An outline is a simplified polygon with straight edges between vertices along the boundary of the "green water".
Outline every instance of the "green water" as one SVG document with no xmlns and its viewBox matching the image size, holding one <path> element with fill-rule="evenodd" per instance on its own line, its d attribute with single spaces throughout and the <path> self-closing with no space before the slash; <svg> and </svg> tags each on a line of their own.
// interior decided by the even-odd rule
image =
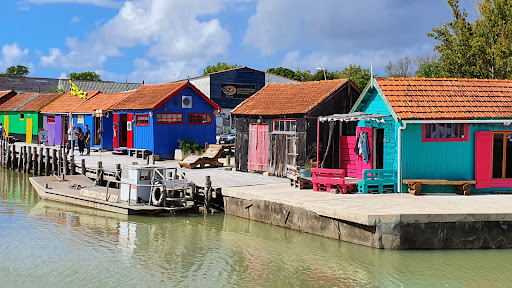
<svg viewBox="0 0 512 288">
<path fill-rule="evenodd" d="M 39 200 L 26 175 L 0 169 L 0 287 L 512 287 L 512 250 L 422 251 L 383 251 L 306 234 L 226 215 L 203 216 L 199 215 L 163 217 L 131 217 L 95 211 L 91 209 Z"/>
</svg>

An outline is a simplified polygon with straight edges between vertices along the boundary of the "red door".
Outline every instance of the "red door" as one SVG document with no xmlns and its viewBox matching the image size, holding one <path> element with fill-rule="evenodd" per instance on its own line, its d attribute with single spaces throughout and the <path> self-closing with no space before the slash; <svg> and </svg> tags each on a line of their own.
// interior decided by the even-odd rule
<svg viewBox="0 0 512 288">
<path fill-rule="evenodd" d="M 119 128 L 119 116 L 118 114 L 114 114 L 113 125 L 113 142 L 114 148 L 118 148 L 119 146 L 118 140 Z"/>
<path fill-rule="evenodd" d="M 361 139 L 361 133 L 366 132 L 367 134 L 369 153 L 368 162 L 365 162 L 363 157 L 358 155 L 357 160 L 357 178 L 362 178 L 363 176 L 363 170 L 372 169 L 373 165 L 373 131 L 371 127 L 356 127 L 356 133 Z"/>
<path fill-rule="evenodd" d="M 268 139 L 269 126 L 265 124 L 250 124 L 249 131 L 248 166 L 248 170 L 259 171 L 267 171 L 268 167 L 268 151 L 269 137 Z"/>
<path fill-rule="evenodd" d="M 133 148 L 133 114 L 127 114 L 127 148 Z"/>
</svg>

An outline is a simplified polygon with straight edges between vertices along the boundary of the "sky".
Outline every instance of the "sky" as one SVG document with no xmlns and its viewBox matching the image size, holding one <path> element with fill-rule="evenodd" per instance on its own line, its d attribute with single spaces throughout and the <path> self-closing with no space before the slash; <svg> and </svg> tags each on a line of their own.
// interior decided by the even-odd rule
<svg viewBox="0 0 512 288">
<path fill-rule="evenodd" d="M 363 68 L 370 68 L 372 58 L 375 75 L 385 76 L 385 65 L 402 57 L 434 54 L 435 40 L 425 36 L 436 26 L 450 21 L 453 13 L 445 0 L 221 0 L 1 0 L 4 26 L 0 39 L 0 72 L 13 65 L 23 65 L 30 68 L 30 77 L 53 78 L 64 78 L 71 72 L 93 71 L 101 75 L 102 80 L 127 82 L 163 83 L 200 76 L 206 66 L 224 62 L 264 70 L 275 67 L 316 71 L 322 65 L 328 70 L 341 70 L 351 64 L 359 65 Z M 474 12 L 474 0 L 460 0 L 470 15 Z"/>
</svg>

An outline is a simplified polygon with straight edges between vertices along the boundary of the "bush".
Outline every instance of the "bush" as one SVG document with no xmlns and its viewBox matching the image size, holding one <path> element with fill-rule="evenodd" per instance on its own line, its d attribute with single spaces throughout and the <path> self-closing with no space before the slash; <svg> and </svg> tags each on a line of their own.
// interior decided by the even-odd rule
<svg viewBox="0 0 512 288">
<path fill-rule="evenodd" d="M 178 140 L 179 144 L 179 149 L 183 151 L 183 153 L 187 154 L 188 152 L 192 153 L 196 151 L 200 151 L 204 149 L 204 147 L 198 144 L 197 143 L 195 140 L 189 140 L 186 138 L 185 138 L 181 140 Z"/>
</svg>

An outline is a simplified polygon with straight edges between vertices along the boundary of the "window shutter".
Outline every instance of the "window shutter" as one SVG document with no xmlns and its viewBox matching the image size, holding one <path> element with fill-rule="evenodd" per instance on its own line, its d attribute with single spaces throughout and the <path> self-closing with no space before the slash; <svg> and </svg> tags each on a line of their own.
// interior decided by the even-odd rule
<svg viewBox="0 0 512 288">
<path fill-rule="evenodd" d="M 488 131 L 483 131 L 481 132 L 475 132 L 475 177 L 476 183 L 475 187 L 478 189 L 490 188 L 491 173 L 492 161 L 491 159 L 492 155 L 492 132 Z"/>
</svg>

